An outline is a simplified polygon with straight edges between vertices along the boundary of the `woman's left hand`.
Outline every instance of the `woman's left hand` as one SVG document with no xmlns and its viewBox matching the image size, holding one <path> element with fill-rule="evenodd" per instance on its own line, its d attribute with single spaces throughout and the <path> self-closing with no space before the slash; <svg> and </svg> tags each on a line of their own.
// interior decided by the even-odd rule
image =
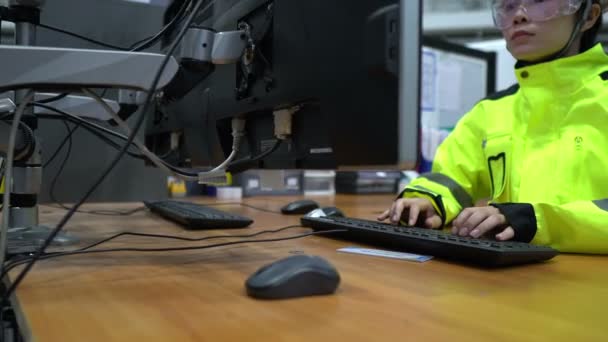
<svg viewBox="0 0 608 342">
<path fill-rule="evenodd" d="M 490 206 L 486 206 L 484 207 L 472 207 L 464 209 L 452 223 L 453 226 L 452 231 L 453 234 L 461 236 L 470 236 L 476 238 L 478 238 L 494 230 L 498 230 L 500 232 L 495 235 L 496 240 L 503 241 L 513 239 L 515 233 L 513 229 L 507 221 L 505 216 L 501 214 L 497 208 Z"/>
</svg>

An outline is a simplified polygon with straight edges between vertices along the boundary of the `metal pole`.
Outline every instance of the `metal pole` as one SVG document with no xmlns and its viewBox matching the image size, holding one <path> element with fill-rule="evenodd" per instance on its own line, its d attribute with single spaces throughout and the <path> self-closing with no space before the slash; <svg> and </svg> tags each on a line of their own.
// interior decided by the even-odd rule
<svg viewBox="0 0 608 342">
<path fill-rule="evenodd" d="M 49 227 L 39 226 L 38 207 L 38 197 L 41 189 L 42 177 L 42 167 L 41 148 L 33 133 L 31 135 L 34 146 L 28 158 L 21 161 L 14 167 L 13 180 L 11 187 L 11 194 L 15 201 L 11 200 L 9 228 L 8 236 L 21 236 L 22 240 L 33 239 L 39 241 L 45 240 L 49 233 Z M 15 22 L 15 44 L 21 46 L 36 46 L 36 25 L 29 22 Z M 44 5 L 45 0 L 12 0 L 8 3 L 12 9 L 37 17 L 40 7 Z M 29 91 L 25 90 L 15 90 L 15 101 L 17 105 L 22 102 Z M 62 235 L 57 238 L 63 238 L 62 243 L 75 243 L 76 239 Z M 24 116 L 34 115 L 33 107 L 27 107 Z M 26 11 L 35 11 L 30 14 Z"/>
<path fill-rule="evenodd" d="M 27 22 L 17 22 L 15 25 L 15 44 L 21 46 L 34 46 L 36 43 L 36 27 L 34 24 Z M 12 7 L 21 7 L 25 9 L 38 10 L 44 4 L 44 0 L 11 0 L 8 4 Z M 24 89 L 15 91 L 15 104 L 20 104 L 28 90 Z M 29 115 L 33 114 L 33 107 L 28 107 L 23 115 Z"/>
</svg>

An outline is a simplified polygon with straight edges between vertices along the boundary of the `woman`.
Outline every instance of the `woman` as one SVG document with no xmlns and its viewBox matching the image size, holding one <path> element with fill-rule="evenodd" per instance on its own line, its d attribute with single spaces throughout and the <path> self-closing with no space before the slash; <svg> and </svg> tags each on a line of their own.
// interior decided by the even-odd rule
<svg viewBox="0 0 608 342">
<path fill-rule="evenodd" d="M 515 240 L 551 246 L 564 252 L 608 253 L 608 58 L 601 45 L 593 45 L 602 20 L 603 0 L 493 0 L 493 19 L 506 40 L 508 49 L 518 61 L 516 67 L 517 85 L 481 101 L 461 119 L 456 128 L 438 149 L 431 173 L 414 180 L 379 219 L 433 228 L 451 225 L 453 234 L 473 237 L 492 236 L 499 240 Z M 490 205 L 477 207 L 472 204 L 484 199 L 490 199 Z"/>
</svg>

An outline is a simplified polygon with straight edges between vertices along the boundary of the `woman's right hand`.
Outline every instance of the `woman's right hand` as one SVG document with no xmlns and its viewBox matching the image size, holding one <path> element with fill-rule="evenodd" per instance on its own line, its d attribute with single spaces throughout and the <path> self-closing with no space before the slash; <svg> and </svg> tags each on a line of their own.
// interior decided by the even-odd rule
<svg viewBox="0 0 608 342">
<path fill-rule="evenodd" d="M 441 228 L 442 220 L 429 200 L 424 198 L 402 198 L 393 202 L 391 208 L 382 213 L 378 218 L 378 220 L 383 221 L 389 219 L 392 224 L 397 224 L 401 221 L 407 222 L 408 226 L 415 226 L 433 229 Z"/>
</svg>

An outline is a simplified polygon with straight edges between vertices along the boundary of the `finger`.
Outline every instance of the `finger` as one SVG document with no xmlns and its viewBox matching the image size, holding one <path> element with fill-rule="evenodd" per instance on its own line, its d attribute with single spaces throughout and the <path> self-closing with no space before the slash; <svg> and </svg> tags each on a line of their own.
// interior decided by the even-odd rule
<svg viewBox="0 0 608 342">
<path fill-rule="evenodd" d="M 385 211 L 377 217 L 378 220 L 383 221 L 387 219 L 389 217 L 390 213 L 390 209 L 389 209 Z"/>
<path fill-rule="evenodd" d="M 500 241 L 505 241 L 513 239 L 515 235 L 514 229 L 513 228 L 509 226 L 500 233 L 498 234 L 496 234 L 496 239 Z"/>
<path fill-rule="evenodd" d="M 505 223 L 503 219 L 500 214 L 498 215 L 492 215 L 488 217 L 480 223 L 471 231 L 469 235 L 475 238 L 478 238 L 490 231 L 504 225 Z"/>
<path fill-rule="evenodd" d="M 414 226 L 418 219 L 420 212 L 420 207 L 417 205 L 412 205 L 409 209 L 409 214 L 408 225 L 410 226 Z"/>
<path fill-rule="evenodd" d="M 403 212 L 405 207 L 408 206 L 408 202 L 404 200 L 399 200 L 394 203 L 391 213 L 390 217 L 391 223 L 395 224 L 399 224 Z"/>
<path fill-rule="evenodd" d="M 392 219 L 395 214 L 395 210 L 397 210 L 397 202 L 399 202 L 399 200 L 396 201 L 392 203 L 390 210 L 389 208 L 388 218 L 391 222 L 392 220 Z"/>
<path fill-rule="evenodd" d="M 453 235 L 457 235 L 457 234 L 459 230 L 459 229 L 453 222 L 452 226 L 451 231 Z"/>
<path fill-rule="evenodd" d="M 454 219 L 453 224 L 456 228 L 461 228 L 463 223 L 475 212 L 472 208 L 466 208 Z"/>
<path fill-rule="evenodd" d="M 458 234 L 463 237 L 468 235 L 474 230 L 483 222 L 487 219 L 489 215 L 485 212 L 481 210 L 477 210 L 464 222 L 463 222 Z"/>
<path fill-rule="evenodd" d="M 441 227 L 442 223 L 442 222 L 441 218 L 437 215 L 432 215 L 425 220 L 425 227 L 431 229 L 437 229 Z"/>
</svg>

